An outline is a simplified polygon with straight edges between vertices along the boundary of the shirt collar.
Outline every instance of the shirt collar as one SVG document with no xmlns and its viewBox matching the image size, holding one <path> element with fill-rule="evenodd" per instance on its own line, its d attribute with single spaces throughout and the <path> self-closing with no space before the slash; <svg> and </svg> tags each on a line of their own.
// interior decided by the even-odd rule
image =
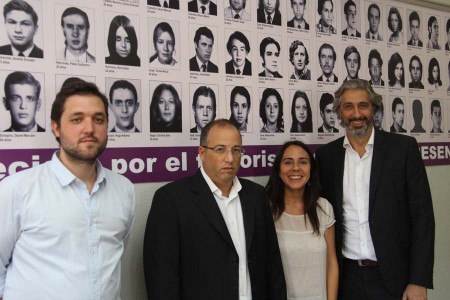
<svg viewBox="0 0 450 300">
<path fill-rule="evenodd" d="M 65 52 L 65 56 L 66 60 L 72 61 L 83 62 L 87 62 L 87 51 L 84 51 L 80 56 L 76 56 L 71 53 L 66 46 Z"/>
<path fill-rule="evenodd" d="M 11 47 L 13 56 L 19 56 L 20 51 L 21 52 L 23 53 L 25 57 L 29 57 L 30 54 L 34 47 L 34 43 L 32 46 L 27 49 L 23 51 L 21 51 L 17 50 L 12 44 Z"/>
<path fill-rule="evenodd" d="M 210 178 L 206 173 L 203 168 L 204 167 L 200 167 L 200 170 L 204 178 L 210 189 L 213 194 L 219 197 L 222 197 L 222 193 L 221 191 Z M 233 184 L 228 198 L 232 199 L 233 198 L 238 195 L 238 193 L 242 188 L 242 187 L 237 177 L 235 176 L 233 180 Z"/>
<path fill-rule="evenodd" d="M 202 65 L 205 64 L 206 68 L 208 67 L 208 62 L 204 63 L 201 61 L 197 55 L 195 56 L 196 58 L 196 60 L 199 67 L 200 72 L 202 68 Z"/>
<path fill-rule="evenodd" d="M 77 179 L 77 177 L 65 167 L 58 157 L 59 151 L 56 151 L 53 155 L 50 164 L 50 168 L 55 176 L 63 187 L 67 186 Z M 102 181 L 106 181 L 105 173 L 101 164 L 97 159 L 96 163 L 97 175 L 96 184 L 100 184 Z"/>
<path fill-rule="evenodd" d="M 372 126 L 372 130 L 371 135 L 365 147 L 366 151 L 370 148 L 373 148 L 374 142 L 375 127 L 374 129 Z M 349 148 L 353 149 L 353 148 L 350 143 L 346 133 L 344 137 L 343 146 L 345 149 Z"/>
<path fill-rule="evenodd" d="M 136 126 L 135 126 L 129 130 L 125 131 L 116 126 L 114 128 L 114 132 L 119 133 L 125 133 L 136 132 Z"/>
</svg>

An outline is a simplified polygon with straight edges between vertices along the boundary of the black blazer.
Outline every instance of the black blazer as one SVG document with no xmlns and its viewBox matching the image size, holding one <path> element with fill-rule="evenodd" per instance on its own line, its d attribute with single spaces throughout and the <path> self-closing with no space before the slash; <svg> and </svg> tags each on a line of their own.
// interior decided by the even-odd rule
<svg viewBox="0 0 450 300">
<path fill-rule="evenodd" d="M 323 127 L 323 125 L 319 127 L 318 130 L 319 133 L 324 133 L 325 131 Z M 339 131 L 337 128 L 333 127 L 332 130 L 333 133 L 338 133 Z M 327 131 L 326 131 L 327 133 L 329 132 Z"/>
<path fill-rule="evenodd" d="M 251 62 L 247 59 L 245 59 L 245 63 L 243 71 L 241 75 L 246 75 L 250 76 L 252 75 L 252 71 Z M 225 64 L 226 74 L 229 74 L 236 75 L 235 72 L 233 63 L 232 59 Z"/>
<path fill-rule="evenodd" d="M 426 172 L 416 140 L 412 137 L 375 130 L 372 164 L 370 177 L 369 200 L 369 226 L 381 275 L 388 290 L 394 295 L 401 296 L 407 285 L 411 283 L 431 288 L 433 287 L 434 237 L 435 226 L 431 195 Z M 345 150 L 343 144 L 344 136 L 322 147 L 315 153 L 319 168 L 320 179 L 323 189 L 323 195 L 333 206 L 336 219 L 336 247 L 339 265 L 342 265 L 343 220 L 343 181 Z"/>
<path fill-rule="evenodd" d="M 264 12 L 264 8 L 259 8 L 257 11 L 257 22 L 262 23 L 266 23 L 267 21 Z M 281 14 L 279 10 L 277 9 L 276 8 L 275 13 L 272 21 L 272 25 L 276 25 L 281 26 Z"/>
<path fill-rule="evenodd" d="M 195 56 L 189 60 L 190 71 L 195 71 L 199 72 L 200 70 Z M 206 72 L 217 73 L 218 73 L 218 68 L 215 64 L 210 61 L 209 61 L 207 65 L 207 69 Z"/>
<path fill-rule="evenodd" d="M 43 50 L 38 47 L 35 44 L 34 46 L 28 57 L 33 58 L 43 58 Z M 13 55 L 12 49 L 10 44 L 8 44 L 0 47 L 0 55 Z"/>
<path fill-rule="evenodd" d="M 423 47 L 423 42 L 419 39 L 418 43 L 418 47 Z M 407 43 L 407 45 L 408 45 L 412 46 L 413 44 L 413 42 L 411 38 Z"/>
<path fill-rule="evenodd" d="M 144 271 L 148 295 L 148 299 L 239 300 L 239 291 L 238 256 L 222 215 L 214 197 L 199 169 L 195 175 L 166 185 L 156 191 L 148 218 L 144 240 Z M 286 299 L 286 291 L 281 259 L 273 220 L 268 207 L 264 188 L 248 180 L 240 179 L 242 188 L 239 194 L 244 222 L 248 263 L 253 299 Z"/>
<path fill-rule="evenodd" d="M 37 125 L 37 132 L 45 132 L 45 129 L 38 124 Z M 7 129 L 3 131 L 5 132 L 12 132 L 14 131 L 12 127 L 12 126 Z"/>
<path fill-rule="evenodd" d="M 169 8 L 174 9 L 179 9 L 179 0 L 170 0 L 169 3 Z M 149 5 L 156 6 L 160 7 L 161 6 L 159 0 L 147 0 L 147 4 Z"/>
<path fill-rule="evenodd" d="M 343 32 L 342 30 L 342 35 L 349 36 L 350 36 L 348 33 L 347 27 Z M 360 32 L 356 30 L 356 37 L 361 37 L 361 33 Z"/>
<path fill-rule="evenodd" d="M 198 11 L 197 0 L 193 0 L 188 3 L 188 11 L 198 13 Z M 210 15 L 217 15 L 217 5 L 211 1 L 210 2 L 209 7 Z"/>
<path fill-rule="evenodd" d="M 293 29 L 294 25 L 294 17 L 293 19 L 287 22 L 287 27 L 292 27 Z M 309 25 L 305 20 L 305 28 L 302 29 L 309 30 Z"/>
</svg>

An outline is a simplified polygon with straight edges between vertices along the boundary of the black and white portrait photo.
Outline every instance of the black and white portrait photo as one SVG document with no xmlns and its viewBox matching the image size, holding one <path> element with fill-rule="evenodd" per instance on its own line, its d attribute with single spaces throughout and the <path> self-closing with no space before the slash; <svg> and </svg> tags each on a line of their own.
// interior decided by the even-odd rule
<svg viewBox="0 0 450 300">
<path fill-rule="evenodd" d="M 251 20 L 251 13 L 250 15 L 252 1 L 242 0 L 224 0 L 224 6 L 225 4 L 224 13 L 224 17 L 227 18 L 231 19 L 248 21 Z"/>
<path fill-rule="evenodd" d="M 342 27 L 345 28 L 342 32 L 342 36 L 348 36 L 360 38 L 361 36 L 361 24 L 360 19 L 361 21 L 360 12 L 360 0 L 346 0 L 343 9 L 343 14 Z"/>
<path fill-rule="evenodd" d="M 169 132 L 178 133 L 182 132 L 182 113 L 181 90 L 181 83 L 177 82 L 167 82 L 163 83 L 154 81 L 150 81 L 150 88 L 151 101 L 150 106 L 150 132 Z"/>
<path fill-rule="evenodd" d="M 344 56 L 343 56 L 346 69 L 347 73 L 346 78 L 343 80 L 345 81 L 353 79 L 358 79 L 359 77 L 359 73 L 361 65 L 361 55 L 357 48 L 356 47 L 351 45 L 352 46 L 347 46 L 344 51 Z"/>
<path fill-rule="evenodd" d="M 208 15 L 217 16 L 217 5 L 211 0 L 189 0 L 188 5 L 188 11 L 190 12 L 197 13 L 205 15 Z"/>
<path fill-rule="evenodd" d="M 414 10 L 407 10 L 407 13 L 409 13 L 408 22 L 409 20 L 408 31 L 408 39 L 407 46 L 423 47 L 422 35 L 421 22 L 421 17 L 422 13 Z"/>
<path fill-rule="evenodd" d="M 261 99 L 259 105 L 259 114 L 261 121 L 261 125 L 260 133 L 284 133 L 284 123 L 282 89 L 269 88 L 263 89 L 261 87 L 260 91 L 261 95 Z"/>
<path fill-rule="evenodd" d="M 409 64 L 409 71 L 411 80 L 408 85 L 409 88 L 420 89 L 424 89 L 424 86 L 422 82 L 423 66 L 421 60 L 417 55 L 413 55 L 410 59 Z"/>
<path fill-rule="evenodd" d="M 392 43 L 403 44 L 404 42 L 403 24 L 402 9 L 397 7 L 390 7 L 388 13 L 387 26 L 391 34 L 390 35 L 388 41 Z"/>
<path fill-rule="evenodd" d="M 368 28 L 368 29 L 365 35 L 365 38 L 370 40 L 379 41 L 383 41 L 381 21 L 383 16 L 380 6 L 382 5 L 378 3 L 373 2 L 375 3 L 367 3 L 369 4 L 367 10 L 367 24 L 366 28 Z"/>
<path fill-rule="evenodd" d="M 429 62 L 428 67 L 428 77 L 429 89 L 432 90 L 438 90 L 443 85 L 440 74 L 440 67 L 438 59 L 436 57 L 432 57 Z"/>
<path fill-rule="evenodd" d="M 252 128 L 251 109 L 252 105 L 251 96 L 251 87 L 241 86 L 227 86 L 226 91 L 227 99 L 229 99 L 229 120 L 238 128 L 240 132 L 252 132 Z"/>
<path fill-rule="evenodd" d="M 383 61 L 382 57 L 379 51 L 375 49 L 371 49 L 368 56 L 368 69 L 370 77 L 369 82 L 372 86 L 384 86 L 385 84 L 384 80 L 382 79 Z"/>
<path fill-rule="evenodd" d="M 292 133 L 309 133 L 313 132 L 313 120 L 311 102 L 310 103 L 311 92 L 309 91 L 307 92 L 299 90 L 291 90 L 291 95 L 293 91 L 293 95 L 291 97 L 291 119 L 292 121 L 290 131 Z"/>
<path fill-rule="evenodd" d="M 405 112 L 405 104 L 401 97 L 395 96 L 391 96 L 392 103 L 391 107 L 392 119 L 392 124 L 390 128 L 390 132 L 397 133 L 405 133 L 407 132 L 405 128 L 406 127 Z"/>
<path fill-rule="evenodd" d="M 441 101 L 437 99 L 435 99 L 431 101 L 430 107 L 431 121 L 432 127 L 430 132 L 433 133 L 441 133 L 443 132 L 441 127 L 442 121 L 442 112 Z"/>
<path fill-rule="evenodd" d="M 0 126 L 0 130 L 6 132 L 45 132 L 45 117 L 44 74 L 40 73 L 33 73 L 21 71 L 16 71 L 10 72 L 0 71 L 0 79 L 4 84 L 4 88 L 1 92 L 3 107 L 1 111 Z"/>
<path fill-rule="evenodd" d="M 214 34 L 211 29 L 205 26 L 199 27 L 191 25 L 190 30 L 191 35 L 194 33 L 193 39 L 192 37 L 195 54 L 189 61 L 189 67 L 190 71 L 202 72 L 213 73 L 218 73 L 219 70 L 216 64 L 212 62 L 212 57 L 218 58 L 215 52 L 213 56 L 215 37 L 214 39 Z"/>
<path fill-rule="evenodd" d="M 309 9 L 308 8 L 307 0 L 290 0 L 290 5 L 291 11 L 288 7 L 288 16 L 287 27 L 299 29 L 308 30 L 310 29 L 310 26 L 307 21 Z"/>
<path fill-rule="evenodd" d="M 0 38 L 0 55 L 9 55 L 22 57 L 39 58 L 44 58 L 44 53 L 42 49 L 43 41 L 43 33 L 42 21 L 39 17 L 41 14 L 41 7 L 42 3 L 38 1 L 10 0 L 12 1 L 6 1 L 3 7 L 3 18 L 4 34 Z"/>
<path fill-rule="evenodd" d="M 422 123 L 423 122 L 424 110 L 422 102 L 418 99 L 414 99 L 412 102 L 412 113 L 413 121 L 414 125 L 411 130 L 411 133 L 425 133 L 426 131 Z"/>
<path fill-rule="evenodd" d="M 439 21 L 437 16 L 429 16 L 427 26 L 428 32 L 428 36 L 427 49 L 432 50 L 441 50 L 441 47 L 439 41 Z"/>
<path fill-rule="evenodd" d="M 230 34 L 227 41 L 226 46 L 227 53 L 230 58 L 225 64 L 225 68 L 226 74 L 233 75 L 237 75 L 252 76 L 252 64 L 249 58 L 251 57 L 250 52 L 250 42 L 247 36 L 251 36 L 249 32 L 234 31 L 226 31 L 226 34 Z"/>
<path fill-rule="evenodd" d="M 317 5 L 318 21 L 316 25 L 316 32 L 333 34 L 337 33 L 335 22 L 334 11 L 334 4 L 333 0 L 317 0 Z"/>
<path fill-rule="evenodd" d="M 87 63 L 96 63 L 95 50 L 95 31 L 94 27 L 90 28 L 95 24 L 94 19 L 94 10 L 86 8 L 61 5 L 55 5 L 55 15 L 60 16 L 60 17 L 54 27 L 61 30 L 56 30 L 56 35 L 55 39 L 56 43 L 56 59 L 59 60 L 71 61 Z"/>
<path fill-rule="evenodd" d="M 336 60 L 337 56 L 336 52 L 334 48 L 330 43 L 324 43 L 320 45 L 318 52 L 318 60 L 321 71 L 321 75 L 317 79 L 318 82 L 331 82 L 338 83 L 338 78 L 334 72 L 336 64 Z"/>
<path fill-rule="evenodd" d="M 337 133 L 340 131 L 337 127 L 337 116 L 335 111 L 333 111 L 333 105 L 334 97 L 330 93 L 326 92 L 322 94 L 318 93 L 319 97 L 319 115 L 322 120 L 322 125 L 318 129 L 318 133 Z"/>
<path fill-rule="evenodd" d="M 162 7 L 166 8 L 175 9 L 179 10 L 179 0 L 147 0 L 147 4 L 151 6 Z"/>
<path fill-rule="evenodd" d="M 307 48 L 303 42 L 298 40 L 293 40 L 289 46 L 289 60 L 293 67 L 293 71 L 289 79 L 306 80 L 311 80 L 311 71 L 309 67 L 309 54 Z M 309 40 L 308 43 L 309 45 Z"/>
<path fill-rule="evenodd" d="M 281 26 L 282 20 L 281 14 L 280 11 L 280 0 L 259 0 L 258 4 L 257 15 L 257 22 L 260 23 L 265 23 L 265 24 Z"/>
<path fill-rule="evenodd" d="M 179 69 L 180 65 L 179 61 L 181 52 L 180 47 L 180 41 L 177 42 L 179 36 L 179 22 L 170 20 L 166 21 L 163 21 L 159 19 L 149 18 L 149 53 L 150 51 L 149 66 L 152 67 L 166 69 Z"/>
<path fill-rule="evenodd" d="M 215 85 L 208 85 L 210 86 L 203 85 L 191 84 L 190 88 L 192 97 L 192 105 L 193 117 L 191 121 L 191 126 L 194 126 L 190 129 L 190 133 L 201 133 L 202 129 L 210 122 L 215 120 L 217 115 L 217 106 L 216 95 L 218 91 L 218 87 Z"/>
<path fill-rule="evenodd" d="M 400 53 L 396 52 L 391 55 L 391 56 L 388 63 L 388 83 L 389 87 L 400 88 L 404 88 L 405 86 L 405 76 L 403 59 Z"/>
<path fill-rule="evenodd" d="M 275 38 L 279 39 L 279 36 L 274 36 L 270 37 L 266 37 L 261 40 L 259 52 L 260 52 L 260 58 L 262 70 L 259 74 L 260 78 L 261 77 L 282 78 L 281 71 L 282 64 L 280 56 L 281 52 L 280 44 Z"/>
</svg>

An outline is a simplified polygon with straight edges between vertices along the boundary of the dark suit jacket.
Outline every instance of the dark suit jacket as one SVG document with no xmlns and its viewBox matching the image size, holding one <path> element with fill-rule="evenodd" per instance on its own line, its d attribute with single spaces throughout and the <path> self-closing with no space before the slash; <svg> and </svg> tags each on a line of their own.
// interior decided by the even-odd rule
<svg viewBox="0 0 450 300">
<path fill-rule="evenodd" d="M 135 129 L 133 132 L 129 132 L 127 133 L 140 132 L 138 128 L 136 126 Z M 116 132 L 115 127 L 113 127 L 110 132 Z"/>
<path fill-rule="evenodd" d="M 348 34 L 347 27 L 343 32 L 342 30 L 342 35 L 349 36 L 351 35 Z M 356 37 L 361 37 L 361 33 L 356 30 Z"/>
<path fill-rule="evenodd" d="M 200 70 L 195 56 L 189 60 L 190 71 L 195 71 L 199 72 Z M 218 73 L 218 68 L 215 64 L 210 61 L 209 61 L 207 65 L 207 72 L 216 73 Z"/>
<path fill-rule="evenodd" d="M 264 8 L 259 8 L 257 11 L 257 22 L 262 23 L 266 23 L 267 21 L 264 12 Z M 281 14 L 279 10 L 275 10 L 275 13 L 272 21 L 272 25 L 276 25 L 281 26 Z"/>
<path fill-rule="evenodd" d="M 38 124 L 37 125 L 37 132 L 45 132 L 45 129 Z M 13 132 L 13 128 L 11 127 L 7 128 L 9 129 L 4 130 L 4 132 Z"/>
<path fill-rule="evenodd" d="M 169 8 L 174 9 L 179 9 L 179 0 L 170 0 L 169 3 Z M 149 5 L 156 6 L 161 6 L 159 2 L 159 0 L 147 0 L 147 4 Z"/>
<path fill-rule="evenodd" d="M 197 126 L 194 126 L 194 127 L 190 129 L 190 133 L 199 133 L 197 130 Z"/>
<path fill-rule="evenodd" d="M 244 68 L 241 75 L 246 75 L 250 76 L 252 75 L 252 71 L 251 62 L 247 59 L 245 59 L 245 63 Z M 232 59 L 225 64 L 226 74 L 231 74 L 236 75 L 235 72 Z"/>
<path fill-rule="evenodd" d="M 147 222 L 144 241 L 144 270 L 148 295 L 149 299 L 239 300 L 239 291 L 238 256 L 221 212 L 211 191 L 199 169 L 195 175 L 166 185 L 156 191 Z M 285 283 L 280 254 L 272 216 L 268 208 L 264 188 L 250 181 L 239 178 L 242 186 L 239 196 L 241 202 L 245 233 L 248 264 L 253 299 L 286 299 Z"/>
<path fill-rule="evenodd" d="M 334 77 L 333 82 L 338 82 L 338 78 L 334 73 Z M 322 80 L 323 82 L 322 75 L 318 77 L 317 81 L 322 82 Z"/>
<path fill-rule="evenodd" d="M 188 2 L 188 11 L 198 13 L 198 10 L 197 1 L 195 0 Z M 214 15 L 217 16 L 217 5 L 214 3 L 210 1 L 209 7 L 210 13 L 210 15 Z"/>
<path fill-rule="evenodd" d="M 323 133 L 325 132 L 323 126 L 323 125 L 319 127 L 318 130 L 319 133 Z M 334 133 L 338 133 L 340 131 L 334 127 L 332 129 L 333 134 Z M 328 134 L 328 131 L 327 132 Z"/>
<path fill-rule="evenodd" d="M 291 20 L 287 22 L 287 27 L 295 28 L 294 27 L 294 19 Z M 309 25 L 305 20 L 305 28 L 302 29 L 309 30 Z"/>
<path fill-rule="evenodd" d="M 28 57 L 33 58 L 43 58 L 43 50 L 38 47 L 35 44 L 34 46 Z M 8 44 L 0 47 L 0 55 L 13 55 L 12 49 L 10 44 Z"/>
<path fill-rule="evenodd" d="M 425 169 L 416 140 L 409 136 L 394 134 L 376 130 L 375 133 L 369 192 L 369 226 L 381 275 L 388 290 L 394 295 L 401 296 L 408 283 L 412 283 L 432 289 L 434 253 L 434 217 L 430 190 Z M 342 265 L 343 221 L 343 180 L 345 153 L 343 145 L 344 136 L 322 147 L 315 153 L 319 168 L 320 179 L 323 189 L 323 195 L 333 206 L 336 219 L 336 246 L 339 264 Z"/>
<path fill-rule="evenodd" d="M 419 39 L 418 43 L 418 47 L 423 47 L 423 42 Z M 407 45 L 408 45 L 412 46 L 413 44 L 413 42 L 411 38 L 407 43 Z"/>
</svg>

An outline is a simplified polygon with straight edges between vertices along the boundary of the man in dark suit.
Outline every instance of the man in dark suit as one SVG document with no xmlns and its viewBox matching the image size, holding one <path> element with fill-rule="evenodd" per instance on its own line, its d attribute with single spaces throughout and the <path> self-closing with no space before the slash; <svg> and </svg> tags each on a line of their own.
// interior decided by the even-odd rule
<svg viewBox="0 0 450 300">
<path fill-rule="evenodd" d="M 40 93 L 41 85 L 31 73 L 27 72 L 16 71 L 11 73 L 6 77 L 4 86 L 5 92 L 5 96 L 3 99 L 4 107 L 10 112 L 11 120 L 11 126 L 3 131 L 28 132 L 43 132 L 46 130 L 36 122 L 36 114 L 39 110 L 41 105 Z"/>
<path fill-rule="evenodd" d="M 279 0 L 268 1 L 260 0 L 259 5 L 257 11 L 257 22 L 262 23 L 281 26 L 281 14 L 279 10 L 280 5 Z"/>
<path fill-rule="evenodd" d="M 188 11 L 202 14 L 211 15 L 217 16 L 217 5 L 211 1 L 210 0 L 193 0 L 188 3 Z M 202 4 L 199 7 L 198 5 L 198 1 Z"/>
<path fill-rule="evenodd" d="M 268 208 L 265 191 L 262 187 L 248 180 L 237 178 L 237 174 L 243 152 L 241 134 L 230 120 L 221 119 L 210 123 L 204 128 L 201 134 L 198 152 L 202 165 L 195 175 L 169 184 L 156 191 L 148 218 L 144 240 L 144 271 L 148 295 L 148 299 L 194 299 L 198 300 L 283 299 L 287 298 L 281 259 L 273 220 Z"/>
<path fill-rule="evenodd" d="M 319 64 L 322 71 L 322 75 L 318 77 L 317 81 L 322 82 L 334 82 L 334 83 L 338 82 L 338 77 L 333 73 L 336 60 L 336 53 L 332 45 L 327 43 L 325 43 L 320 46 L 318 53 Z"/>
<path fill-rule="evenodd" d="M 153 6 L 163 7 L 168 8 L 175 9 L 179 9 L 179 0 L 147 0 L 147 4 Z"/>
<path fill-rule="evenodd" d="M 342 35 L 346 36 L 361 37 L 361 33 L 357 30 L 356 26 L 358 25 L 357 22 L 357 14 L 356 5 L 354 1 L 353 0 L 349 0 L 345 3 L 344 8 L 344 13 L 346 17 L 347 24 L 347 28 L 346 29 L 342 31 Z"/>
<path fill-rule="evenodd" d="M 140 104 L 138 100 L 138 94 L 136 88 L 130 81 L 124 80 L 116 80 L 111 86 L 109 94 L 110 108 L 114 115 L 115 119 L 115 126 L 109 132 L 131 133 L 136 132 L 140 132 L 135 123 L 135 115 L 139 108 Z"/>
<path fill-rule="evenodd" d="M 368 10 L 368 15 L 369 29 L 366 33 L 364 38 L 374 40 L 380 41 L 384 41 L 379 30 L 380 21 L 381 15 L 381 11 L 377 3 L 373 3 L 369 5 Z"/>
<path fill-rule="evenodd" d="M 218 73 L 218 67 L 213 63 L 210 60 L 212 53 L 214 42 L 214 37 L 212 32 L 209 28 L 205 27 L 201 27 L 197 29 L 194 37 L 194 41 L 196 53 L 196 55 L 189 60 L 190 71 Z"/>
<path fill-rule="evenodd" d="M 201 133 L 204 127 L 211 122 L 215 120 L 216 114 L 216 106 L 217 108 L 216 96 L 214 90 L 209 87 L 205 86 L 199 86 L 194 93 L 192 105 L 193 114 L 195 122 L 195 126 L 190 129 L 190 133 Z"/>
<path fill-rule="evenodd" d="M 373 114 L 383 101 L 381 95 L 376 94 L 368 82 L 359 78 L 344 83 L 335 94 L 334 108 L 346 131 L 344 136 L 322 147 L 316 152 L 323 195 L 333 206 L 336 219 L 336 245 L 340 273 L 340 299 L 426 299 L 426 289 L 433 287 L 432 279 L 434 256 L 434 218 L 431 195 L 425 168 L 415 139 L 409 136 L 393 134 L 373 129 Z"/>
<path fill-rule="evenodd" d="M 293 19 L 288 21 L 287 23 L 287 27 L 302 29 L 309 30 L 309 25 L 304 18 L 307 0 L 290 0 L 292 10 L 293 10 L 294 17 Z"/>
<path fill-rule="evenodd" d="M 413 11 L 409 16 L 409 20 L 410 28 L 411 38 L 407 43 L 407 45 L 412 46 L 423 47 L 423 43 L 420 39 L 419 37 L 420 27 L 420 19 L 419 14 L 415 11 Z"/>
<path fill-rule="evenodd" d="M 321 96 L 319 104 L 320 114 L 321 117 L 323 121 L 322 127 L 321 125 L 318 129 L 319 134 L 320 133 L 336 133 L 340 131 L 336 128 L 335 129 L 336 119 L 336 115 L 332 108 L 333 108 L 333 96 L 329 93 L 323 93 Z"/>
<path fill-rule="evenodd" d="M 385 84 L 383 79 L 382 78 L 382 69 L 383 61 L 381 55 L 376 49 L 372 49 L 369 53 L 368 60 L 368 65 L 370 78 L 369 83 L 374 86 L 384 86 Z"/>
<path fill-rule="evenodd" d="M 251 62 L 247 58 L 250 51 L 250 44 L 247 38 L 241 31 L 236 31 L 230 35 L 227 44 L 227 50 L 232 59 L 226 63 L 225 67 L 226 71 L 226 74 L 240 75 L 244 75 L 251 76 L 252 72 Z"/>
<path fill-rule="evenodd" d="M 404 119 L 405 115 L 405 107 L 404 103 L 400 97 L 395 97 L 392 103 L 392 114 L 393 122 L 390 128 L 390 132 L 393 133 L 404 133 L 408 132 L 403 128 Z"/>
<path fill-rule="evenodd" d="M 34 37 L 38 29 L 38 17 L 34 9 L 26 1 L 18 0 L 11 0 L 4 6 L 3 13 L 7 35 L 11 43 L 12 44 L 0 46 L 0 55 L 11 55 L 24 57 L 43 58 L 43 51 L 34 44 Z"/>
</svg>

